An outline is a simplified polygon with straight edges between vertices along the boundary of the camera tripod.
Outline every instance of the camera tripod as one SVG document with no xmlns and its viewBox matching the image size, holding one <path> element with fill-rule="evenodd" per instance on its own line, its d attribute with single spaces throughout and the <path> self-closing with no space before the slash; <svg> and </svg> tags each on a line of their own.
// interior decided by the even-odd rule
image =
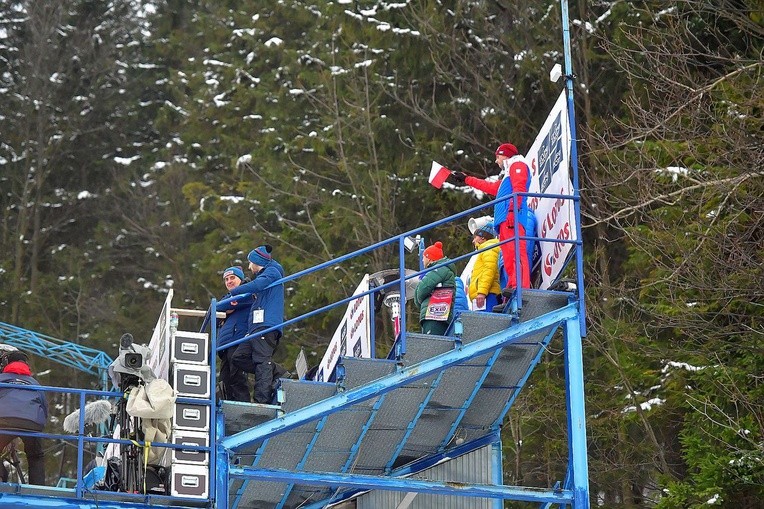
<svg viewBox="0 0 764 509">
<path fill-rule="evenodd" d="M 12 467 L 12 473 L 16 476 L 18 484 L 25 484 L 26 480 L 22 469 L 16 445 L 16 439 L 14 439 L 6 446 L 4 450 L 0 451 L 0 463 L 7 460 Z M 9 482 L 11 479 L 9 474 L 7 479 L 0 479 L 4 482 Z M 3 478 L 8 473 L 3 465 Z"/>
<path fill-rule="evenodd" d="M 143 448 L 135 444 L 143 438 L 140 429 L 140 418 L 132 417 L 127 413 L 127 396 L 132 388 L 137 387 L 140 381 L 138 377 L 133 375 L 122 375 L 120 382 L 120 390 L 126 395 L 117 402 L 117 409 L 114 419 L 119 426 L 121 439 L 134 441 L 134 443 L 120 446 L 120 457 L 121 463 L 119 489 L 124 492 L 131 493 L 143 493 L 143 479 L 144 473 L 141 468 L 143 461 Z M 115 422 L 112 422 L 113 430 Z"/>
</svg>

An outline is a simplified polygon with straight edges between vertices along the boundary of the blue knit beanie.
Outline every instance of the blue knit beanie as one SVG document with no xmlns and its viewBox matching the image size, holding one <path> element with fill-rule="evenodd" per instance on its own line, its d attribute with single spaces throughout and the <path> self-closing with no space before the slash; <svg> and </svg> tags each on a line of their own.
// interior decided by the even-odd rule
<svg viewBox="0 0 764 509">
<path fill-rule="evenodd" d="M 229 275 L 234 275 L 240 279 L 242 281 L 244 281 L 245 277 L 244 273 L 241 267 L 237 266 L 233 266 L 228 268 L 223 272 L 223 278 L 227 277 Z"/>
<path fill-rule="evenodd" d="M 252 263 L 259 266 L 265 266 L 272 260 L 271 253 L 273 248 L 269 245 L 265 245 L 258 247 L 251 251 L 248 256 L 248 260 Z"/>
<path fill-rule="evenodd" d="M 494 231 L 494 227 L 493 222 L 489 222 L 484 225 L 476 230 L 474 235 L 478 235 L 487 240 L 495 238 Z"/>
</svg>

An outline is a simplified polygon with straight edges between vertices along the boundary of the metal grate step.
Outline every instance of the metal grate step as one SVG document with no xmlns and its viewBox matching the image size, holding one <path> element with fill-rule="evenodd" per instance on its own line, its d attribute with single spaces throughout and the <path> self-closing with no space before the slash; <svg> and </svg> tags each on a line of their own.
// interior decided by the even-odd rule
<svg viewBox="0 0 764 509">
<path fill-rule="evenodd" d="M 493 428 L 499 425 L 510 408 L 511 403 L 538 361 L 544 343 L 553 329 L 548 328 L 536 332 L 524 338 L 521 342 L 502 348 L 499 356 L 467 411 L 460 426 L 459 434 L 467 440 L 483 436 Z M 571 294 L 563 292 L 555 292 L 527 289 L 523 291 L 523 305 L 520 311 L 519 321 L 524 322 L 566 306 Z"/>
</svg>

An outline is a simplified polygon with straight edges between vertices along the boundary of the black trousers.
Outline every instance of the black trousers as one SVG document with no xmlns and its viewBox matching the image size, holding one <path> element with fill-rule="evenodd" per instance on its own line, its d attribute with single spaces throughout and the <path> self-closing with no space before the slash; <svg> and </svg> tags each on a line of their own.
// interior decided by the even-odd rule
<svg viewBox="0 0 764 509">
<path fill-rule="evenodd" d="M 223 385 L 224 399 L 250 403 L 250 391 L 246 373 L 233 363 L 233 357 L 238 347 L 238 345 L 218 352 L 221 360 L 220 369 L 220 381 Z"/>
<path fill-rule="evenodd" d="M 272 358 L 279 344 L 280 332 L 272 331 L 264 335 L 255 337 L 246 342 L 240 344 L 234 353 L 232 359 L 234 365 L 245 372 L 253 373 L 255 377 L 254 388 L 254 402 L 268 404 L 272 402 L 273 397 L 274 365 Z"/>
<path fill-rule="evenodd" d="M 44 457 L 41 439 L 37 437 L 21 436 L 21 439 L 24 445 L 24 450 L 27 458 L 28 466 L 28 484 L 44 485 L 45 481 L 44 464 Z M 0 435 L 0 450 L 4 449 L 11 441 L 18 436 L 10 435 Z M 4 482 L 8 482 L 8 472 L 0 461 L 0 478 Z"/>
</svg>

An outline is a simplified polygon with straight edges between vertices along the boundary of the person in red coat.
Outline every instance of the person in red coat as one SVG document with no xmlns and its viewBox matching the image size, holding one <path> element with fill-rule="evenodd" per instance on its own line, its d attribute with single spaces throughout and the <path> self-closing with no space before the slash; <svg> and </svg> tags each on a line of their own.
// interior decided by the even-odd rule
<svg viewBox="0 0 764 509">
<path fill-rule="evenodd" d="M 531 176 L 529 168 L 515 146 L 510 143 L 503 143 L 497 148 L 495 161 L 502 171 L 502 178 L 496 181 L 489 181 L 464 174 L 460 172 L 452 172 L 450 179 L 456 185 L 467 185 L 497 198 L 504 198 L 517 193 L 528 192 Z M 516 242 L 512 240 L 501 245 L 504 265 L 508 278 L 508 286 L 502 290 L 506 296 L 511 295 L 518 286 L 516 261 L 519 261 L 521 288 L 530 288 L 530 264 L 527 253 L 526 240 L 519 238 L 519 251 L 516 252 Z M 498 234 L 500 242 L 510 239 L 514 239 L 516 235 L 521 237 L 527 234 L 521 221 L 515 219 L 515 197 L 497 203 L 494 207 L 494 227 Z M 527 196 L 516 196 L 519 217 L 525 217 L 527 210 Z"/>
</svg>

